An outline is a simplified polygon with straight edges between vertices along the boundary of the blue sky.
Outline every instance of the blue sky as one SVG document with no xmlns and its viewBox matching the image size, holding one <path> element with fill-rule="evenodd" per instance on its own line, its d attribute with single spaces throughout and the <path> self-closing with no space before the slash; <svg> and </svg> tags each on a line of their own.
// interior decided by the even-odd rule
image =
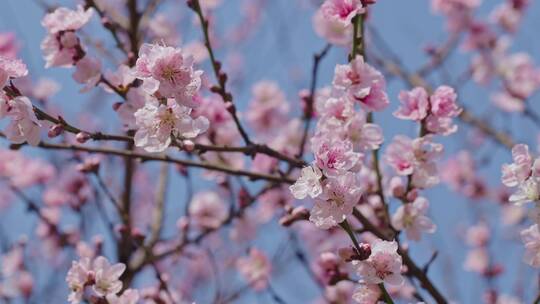
<svg viewBox="0 0 540 304">
<path fill-rule="evenodd" d="M 291 0 L 271 0 L 261 16 L 261 27 L 256 30 L 248 41 L 216 51 L 218 58 L 223 58 L 230 52 L 241 52 L 244 56 L 244 72 L 247 76 L 245 81 L 233 87 L 233 94 L 240 109 L 244 108 L 250 97 L 250 85 L 260 80 L 268 79 L 277 81 L 287 93 L 293 107 L 298 114 L 297 91 L 308 87 L 312 58 L 312 54 L 322 49 L 326 43 L 314 34 L 311 24 L 312 8 L 304 7 Z M 494 214 L 490 221 L 498 227 L 497 206 L 489 202 L 478 202 L 472 203 L 448 190 L 444 184 L 426 193 L 432 205 L 431 213 L 439 227 L 438 232 L 412 249 L 413 255 L 421 264 L 429 259 L 433 248 L 441 249 L 441 253 L 430 271 L 430 275 L 446 295 L 450 295 L 461 303 L 475 303 L 486 286 L 475 274 L 464 272 L 462 262 L 467 251 L 457 233 L 475 219 L 474 214 L 481 210 L 487 214 Z M 78 93 L 79 86 L 70 79 L 71 69 L 46 69 L 38 47 L 45 33 L 40 23 L 44 11 L 31 0 L 4 0 L 0 14 L 0 31 L 16 31 L 23 44 L 21 55 L 30 68 L 32 75 L 51 77 L 63 85 L 63 89 L 54 99 L 54 103 L 66 109 L 73 119 L 80 113 L 91 109 L 103 114 L 102 119 L 109 130 L 116 130 L 117 126 L 108 122 L 111 117 L 110 105 L 114 101 L 93 93 L 84 96 Z M 429 0 L 385 1 L 380 0 L 372 13 L 370 23 L 382 36 L 394 53 L 398 55 L 407 67 L 413 70 L 428 60 L 423 51 L 424 45 L 442 43 L 447 37 L 443 27 L 443 19 L 430 13 Z M 537 128 L 530 122 L 511 115 L 503 115 L 494 110 L 489 101 L 489 92 L 469 83 L 460 90 L 460 99 L 475 113 L 510 131 L 517 142 L 525 142 L 536 148 Z M 522 267 L 520 244 L 508 248 L 508 242 L 496 241 L 490 245 L 493 252 L 497 252 L 496 261 L 508 262 L 508 272 L 503 278 L 495 281 L 495 286 L 508 293 L 515 293 L 514 283 L 517 276 L 523 276 L 524 291 L 530 300 L 537 289 L 532 271 L 518 272 Z M 540 40 L 537 32 L 540 14 L 540 2 L 533 1 L 520 31 L 511 49 L 528 51 L 540 64 Z M 291 279 L 277 279 L 274 288 L 290 303 L 303 303 L 317 293 L 299 265 L 291 265 L 294 274 Z M 398 121 L 390 115 L 397 106 L 397 93 L 404 87 L 399 80 L 389 80 L 388 92 L 391 99 L 391 105 L 384 113 L 376 115 L 375 120 L 383 126 L 387 141 L 399 132 L 414 136 L 415 126 L 410 123 Z M 474 153 L 479 158 L 490 155 L 491 165 L 481 171 L 491 185 L 499 184 L 499 165 L 510 160 L 509 152 L 489 142 Z M 182 1 L 173 1 L 165 13 L 171 16 L 182 16 L 179 25 L 184 41 L 188 42 L 200 34 L 187 29 L 191 16 Z M 334 48 L 322 63 L 319 81 L 321 86 L 330 82 L 335 64 L 346 62 L 346 50 Z M 226 4 L 217 11 L 219 31 L 238 22 L 240 0 L 223 0 Z M 468 58 L 457 50 L 444 67 L 453 78 L 464 70 L 468 63 Z M 465 147 L 468 128 L 460 126 L 460 131 L 450 139 L 442 141 L 446 144 L 446 155 Z M 267 227 L 273 233 L 266 233 L 261 242 L 275 245 L 284 232 L 280 227 Z M 246 297 L 242 303 L 249 303 L 255 299 L 261 303 L 271 303 L 271 299 L 266 295 Z M 486 1 L 477 14 L 485 17 L 497 1 Z M 511 232 L 497 228 L 494 232 L 496 237 L 503 237 Z M 457 293 L 444 282 L 448 278 L 454 279 Z M 434 84 L 441 84 L 440 75 L 436 74 L 430 79 Z M 18 216 L 7 222 L 17 229 Z M 182 194 L 182 187 L 171 192 L 171 197 Z M 540 108 L 532 99 L 533 108 L 540 112 Z M 392 202 L 391 208 L 395 209 L 399 203 Z M 100 32 L 99 36 L 107 37 L 107 33 Z M 298 287 L 307 292 L 297 293 Z M 34 150 L 27 150 L 32 154 L 39 153 Z"/>
</svg>

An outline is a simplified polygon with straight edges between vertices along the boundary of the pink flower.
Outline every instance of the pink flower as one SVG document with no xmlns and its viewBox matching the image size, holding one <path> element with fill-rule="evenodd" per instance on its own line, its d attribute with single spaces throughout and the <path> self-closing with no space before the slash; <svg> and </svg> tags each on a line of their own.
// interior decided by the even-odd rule
<svg viewBox="0 0 540 304">
<path fill-rule="evenodd" d="M 79 261 L 73 261 L 72 265 L 67 274 L 66 281 L 70 290 L 70 293 L 68 297 L 68 301 L 72 304 L 79 304 L 82 300 L 83 294 L 85 286 L 89 283 L 90 273 L 92 269 L 91 260 L 88 258 L 84 258 Z"/>
<path fill-rule="evenodd" d="M 136 111 L 134 115 L 138 129 L 134 137 L 135 145 L 143 148 L 149 152 L 162 152 L 171 144 L 171 136 L 186 138 L 194 138 L 208 129 L 208 120 L 203 117 L 198 117 L 194 119 L 190 116 L 191 109 L 177 103 L 173 100 L 169 99 L 166 104 L 160 104 L 155 100 L 147 101 L 144 107 Z"/>
<path fill-rule="evenodd" d="M 540 177 L 535 176 L 529 178 L 525 181 L 519 185 L 517 191 L 510 196 L 509 199 L 510 202 L 520 205 L 529 202 L 534 202 L 540 200 Z"/>
<path fill-rule="evenodd" d="M 538 268 L 540 267 L 540 231 L 537 223 L 524 230 L 520 232 L 521 238 L 525 246 L 526 251 L 523 259 L 525 263 L 529 264 L 533 267 Z"/>
<path fill-rule="evenodd" d="M 391 285 L 403 285 L 404 279 L 401 274 L 402 260 L 401 256 L 397 252 L 398 248 L 398 244 L 394 241 L 391 242 L 378 239 L 371 245 L 371 255 L 367 260 L 356 262 L 357 266 L 357 272 L 367 284 L 376 284 L 385 283 Z"/>
<path fill-rule="evenodd" d="M 346 24 L 336 19 L 332 19 L 326 18 L 321 10 L 319 8 L 314 15 L 312 21 L 314 29 L 317 35 L 325 39 L 330 43 L 335 44 L 341 46 L 347 46 L 351 44 L 353 39 L 353 28 L 352 23 Z"/>
<path fill-rule="evenodd" d="M 322 188 L 320 180 L 322 176 L 321 171 L 316 167 L 311 166 L 307 167 L 304 167 L 301 172 L 301 175 L 294 184 L 289 187 L 290 190 L 294 197 L 298 199 L 304 199 L 308 194 L 311 198 L 315 198 L 322 193 Z"/>
<path fill-rule="evenodd" d="M 16 57 L 19 50 L 19 44 L 16 39 L 15 33 L 11 32 L 7 32 L 5 33 L 0 33 L 0 57 L 10 58 L 13 59 Z"/>
<path fill-rule="evenodd" d="M 386 87 L 386 83 L 382 74 L 374 68 L 365 62 L 362 56 L 358 56 L 347 65 L 337 65 L 335 69 L 335 73 L 333 82 L 333 86 L 339 90 L 344 90 L 347 95 L 350 99 L 359 103 L 361 107 L 368 111 L 379 111 L 385 108 L 390 103 L 385 92 Z"/>
<path fill-rule="evenodd" d="M 249 252 L 249 256 L 243 257 L 238 258 L 236 265 L 238 270 L 250 284 L 254 290 L 259 291 L 266 289 L 271 273 L 271 265 L 269 260 L 263 252 L 255 248 L 251 248 Z"/>
<path fill-rule="evenodd" d="M 136 70 L 135 75 L 143 81 L 143 89 L 149 94 L 153 94 L 157 93 L 161 96 L 169 98 L 175 98 L 178 103 L 191 107 L 195 106 L 194 97 L 200 88 L 202 71 L 193 69 L 193 58 L 190 56 L 185 56 L 180 48 L 166 47 L 154 44 L 143 44 L 139 51 L 139 58 L 136 63 Z"/>
<path fill-rule="evenodd" d="M 382 129 L 379 125 L 371 123 L 366 123 L 366 117 L 360 113 L 357 113 L 349 119 L 344 126 L 345 132 L 345 137 L 349 139 L 353 143 L 354 147 L 362 151 L 369 150 L 373 150 L 378 149 L 384 140 Z"/>
<path fill-rule="evenodd" d="M 310 213 L 310 221 L 314 223 L 318 228 L 325 229 L 331 228 L 344 221 L 348 215 L 352 214 L 353 209 L 357 204 L 362 193 L 363 189 L 356 174 L 349 172 L 345 172 L 335 177 L 330 177 L 323 181 L 323 193 L 315 199 L 315 204 Z"/>
<path fill-rule="evenodd" d="M 99 256 L 94 260 L 93 265 L 93 270 L 95 274 L 94 280 L 93 289 L 96 294 L 100 296 L 105 297 L 111 294 L 116 294 L 121 291 L 122 287 L 122 281 L 119 279 L 123 272 L 125 271 L 126 267 L 124 264 L 120 263 L 112 265 L 109 262 L 105 257 Z"/>
<path fill-rule="evenodd" d="M 527 145 L 523 144 L 517 144 L 512 149 L 512 153 L 513 163 L 509 164 L 503 164 L 502 169 L 502 182 L 505 186 L 510 187 L 514 187 L 525 181 L 530 175 L 533 162 L 531 155 L 529 153 L 529 149 Z"/>
<path fill-rule="evenodd" d="M 408 239 L 416 241 L 420 241 L 422 232 L 430 233 L 434 233 L 436 229 L 435 224 L 425 214 L 427 213 L 429 206 L 429 202 L 423 197 L 419 197 L 414 200 L 414 202 L 401 205 L 396 211 L 392 217 L 392 226 L 398 230 L 405 230 Z"/>
<path fill-rule="evenodd" d="M 406 136 L 398 135 L 393 140 L 389 145 L 386 150 L 385 156 L 386 160 L 390 166 L 392 166 L 398 175 L 411 175 L 414 171 L 415 159 L 413 150 L 412 145 L 412 140 Z"/>
<path fill-rule="evenodd" d="M 457 104 L 457 95 L 454 90 L 454 89 L 448 86 L 439 86 L 431 96 L 429 100 L 431 105 L 430 112 L 434 115 L 438 117 L 444 117 L 449 118 L 458 116 L 461 112 L 461 110 Z"/>
<path fill-rule="evenodd" d="M 76 64 L 76 69 L 73 75 L 73 79 L 78 82 L 85 85 L 81 91 L 81 92 L 85 92 L 91 89 L 96 86 L 99 82 L 101 78 L 101 62 L 97 59 L 86 55 L 83 59 L 79 60 Z"/>
<path fill-rule="evenodd" d="M 108 303 L 111 304 L 136 304 L 139 300 L 140 296 L 138 291 L 134 289 L 128 289 L 123 292 L 121 296 L 118 296 L 114 294 L 108 294 L 106 298 Z"/>
<path fill-rule="evenodd" d="M 287 101 L 283 92 L 275 82 L 267 81 L 260 81 L 253 86 L 252 91 L 253 97 L 249 104 L 246 116 L 247 119 L 256 132 L 266 136 L 274 134 L 282 128 L 287 123 L 289 110 Z"/>
<path fill-rule="evenodd" d="M 30 101 L 27 97 L 22 96 L 9 100 L 2 101 L 0 98 L 0 118 L 6 116 L 12 119 L 4 131 L 7 138 L 14 143 L 22 143 L 27 142 L 32 145 L 37 145 L 40 141 L 40 129 L 41 125 L 34 114 L 33 107 Z"/>
<path fill-rule="evenodd" d="M 360 304 L 377 304 L 381 295 L 381 291 L 379 287 L 375 284 L 368 284 L 361 282 L 359 287 L 355 289 L 353 296 L 352 295 L 353 300 Z"/>
<path fill-rule="evenodd" d="M 88 23 L 93 14 L 93 9 L 84 10 L 83 6 L 79 5 L 76 11 L 62 7 L 58 8 L 53 12 L 46 15 L 42 21 L 42 25 L 47 29 L 48 34 L 41 43 L 41 49 L 43 50 L 46 63 L 46 67 L 51 67 L 55 66 L 64 67 L 71 66 L 86 55 L 75 32 Z"/>
<path fill-rule="evenodd" d="M 438 183 L 439 179 L 437 173 L 437 169 L 434 161 L 442 155 L 443 147 L 441 144 L 433 143 L 430 136 L 426 136 L 412 140 L 406 136 L 398 135 L 388 147 L 385 154 L 385 158 L 388 164 L 395 169 L 398 175 L 412 175 L 413 186 L 423 188 L 430 187 Z"/>
<path fill-rule="evenodd" d="M 117 294 L 122 288 L 122 282 L 119 278 L 125 270 L 126 266 L 121 263 L 111 265 L 105 257 L 99 256 L 94 260 L 87 258 L 83 258 L 79 261 L 73 261 L 70 269 L 67 275 L 66 280 L 71 291 L 67 301 L 73 304 L 81 303 L 85 287 L 92 286 L 92 290 L 99 296 L 104 297 Z"/>
<path fill-rule="evenodd" d="M 4 87 L 9 79 L 13 79 L 22 77 L 27 75 L 28 71 L 26 66 L 21 60 L 17 59 L 11 59 L 0 55 L 0 89 Z"/>
<path fill-rule="evenodd" d="M 428 95 L 426 91 L 423 87 L 417 87 L 409 91 L 400 91 L 399 98 L 401 105 L 399 109 L 392 114 L 399 119 L 404 119 L 411 120 L 420 121 L 426 117 L 428 113 L 429 107 L 429 102 Z"/>
<path fill-rule="evenodd" d="M 88 23 L 93 14 L 93 9 L 90 8 L 85 10 L 82 5 L 78 5 L 76 11 L 64 7 L 60 7 L 45 16 L 42 21 L 42 25 L 46 28 L 49 33 L 54 34 L 64 31 L 75 31 L 83 27 L 87 23 Z"/>
<path fill-rule="evenodd" d="M 327 0 L 321 5 L 321 10 L 325 18 L 338 21 L 344 24 L 350 24 L 352 20 L 356 15 L 364 13 L 365 11 L 360 0 Z"/>
<path fill-rule="evenodd" d="M 196 224 L 200 227 L 208 229 L 213 229 L 217 228 L 225 221 L 228 216 L 228 210 L 222 198 L 216 192 L 200 192 L 195 195 L 189 205 L 189 214 L 193 219 Z"/>
<path fill-rule="evenodd" d="M 353 151 L 352 143 L 349 141 L 343 141 L 338 139 L 324 138 L 312 138 L 312 148 L 314 152 L 316 165 L 319 167 L 326 176 L 336 176 L 346 171 L 353 169 L 359 162 L 361 160 L 362 154 Z"/>
</svg>

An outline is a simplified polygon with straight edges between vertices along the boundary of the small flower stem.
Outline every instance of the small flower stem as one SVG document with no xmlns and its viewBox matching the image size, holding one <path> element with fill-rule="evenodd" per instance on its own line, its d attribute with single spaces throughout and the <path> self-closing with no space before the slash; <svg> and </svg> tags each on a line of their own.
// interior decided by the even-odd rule
<svg viewBox="0 0 540 304">
<path fill-rule="evenodd" d="M 390 304 L 394 304 L 394 303 L 391 297 L 385 287 L 383 283 L 378 284 L 378 285 L 382 293 L 382 296 L 385 302 L 385 303 Z"/>
<path fill-rule="evenodd" d="M 351 227 L 346 219 L 341 223 L 339 224 L 342 229 L 348 234 L 353 243 L 355 247 L 359 252 L 361 251 L 358 240 L 357 240 L 353 230 L 352 231 Z"/>
</svg>

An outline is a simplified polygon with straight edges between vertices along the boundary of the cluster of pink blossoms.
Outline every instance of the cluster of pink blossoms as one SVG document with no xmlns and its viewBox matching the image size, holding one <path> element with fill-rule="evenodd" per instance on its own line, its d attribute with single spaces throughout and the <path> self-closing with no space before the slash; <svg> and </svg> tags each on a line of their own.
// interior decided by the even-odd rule
<svg viewBox="0 0 540 304">
<path fill-rule="evenodd" d="M 84 9 L 82 5 L 78 5 L 77 10 L 72 10 L 64 7 L 60 7 L 45 16 L 42 21 L 42 24 L 46 29 L 48 33 L 41 45 L 46 63 L 46 67 L 69 67 L 75 64 L 82 59 L 86 54 L 76 33 L 81 28 L 88 23 L 93 15 L 93 9 Z"/>
<path fill-rule="evenodd" d="M 72 265 L 67 275 L 66 280 L 71 291 L 68 300 L 71 304 L 77 304 L 85 300 L 87 301 L 93 297 L 98 297 L 106 298 L 108 303 L 115 304 L 133 304 L 137 303 L 139 296 L 137 291 L 129 289 L 124 291 L 120 296 L 118 295 L 122 289 L 122 283 L 119 278 L 125 270 L 126 266 L 120 263 L 111 265 L 107 259 L 101 255 L 95 258 L 87 257 L 82 257 L 80 261 L 72 261 Z"/>
<path fill-rule="evenodd" d="M 526 263 L 536 268 L 540 267 L 540 231 L 538 226 L 540 222 L 540 158 L 533 159 L 529 152 L 528 146 L 524 144 L 519 144 L 513 147 L 512 152 L 513 163 L 502 165 L 502 183 L 508 187 L 517 187 L 517 190 L 509 197 L 509 201 L 518 204 L 522 204 L 532 202 L 536 205 L 532 218 L 536 223 L 520 233 L 526 249 L 524 260 Z"/>
<path fill-rule="evenodd" d="M 409 91 L 403 91 L 399 94 L 399 98 L 401 105 L 399 109 L 394 112 L 394 116 L 400 119 L 417 121 L 425 123 L 425 127 L 428 132 L 434 134 L 449 135 L 457 131 L 457 127 L 452 120 L 462 112 L 456 102 L 457 96 L 453 88 L 446 86 L 440 86 L 434 92 L 430 97 L 423 87 L 416 87 Z"/>
<path fill-rule="evenodd" d="M 367 115 L 365 111 L 382 110 L 388 105 L 388 99 L 385 92 L 385 82 L 382 74 L 368 64 L 359 56 L 348 65 L 337 65 L 333 85 L 329 93 L 326 89 L 316 97 L 316 111 L 320 117 L 314 135 L 311 139 L 311 146 L 315 159 L 312 166 L 303 169 L 302 174 L 296 183 L 290 187 L 291 191 L 296 198 L 303 199 L 308 195 L 315 200 L 315 205 L 311 212 L 310 220 L 321 228 L 328 229 L 344 221 L 358 203 L 364 190 L 363 182 L 364 176 L 359 172 L 363 166 L 364 153 L 370 150 L 377 149 L 383 141 L 382 131 L 379 126 L 367 122 Z M 360 109 L 355 109 L 355 105 L 359 105 Z"/>
<path fill-rule="evenodd" d="M 193 139 L 208 129 L 209 123 L 208 119 L 201 116 L 194 118 L 192 114 L 192 108 L 198 105 L 196 95 L 200 88 L 202 71 L 194 70 L 192 57 L 184 55 L 181 49 L 151 44 L 144 44 L 140 50 L 133 77 L 143 80 L 142 89 L 146 95 L 144 105 L 136 110 L 133 114 L 135 120 L 134 124 L 137 130 L 135 136 L 135 145 L 143 148 L 149 152 L 162 152 L 170 145 L 173 140 Z M 137 101 L 132 101 L 129 107 L 121 110 L 123 112 L 128 111 L 128 116 L 137 106 Z"/>
<path fill-rule="evenodd" d="M 0 55 L 0 119 L 9 118 L 10 122 L 4 131 L 7 138 L 14 143 L 23 143 L 26 141 L 33 145 L 37 145 L 40 140 L 40 123 L 34 113 L 32 104 L 27 97 L 20 95 L 20 92 L 15 88 L 11 82 L 12 80 L 26 76 L 28 72 L 26 65 L 18 59 L 5 58 Z"/>
</svg>

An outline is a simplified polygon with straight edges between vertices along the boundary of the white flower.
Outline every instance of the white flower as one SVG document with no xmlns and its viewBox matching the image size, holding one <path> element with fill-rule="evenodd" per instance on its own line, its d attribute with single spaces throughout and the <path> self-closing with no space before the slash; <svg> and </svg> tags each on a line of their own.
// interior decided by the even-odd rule
<svg viewBox="0 0 540 304">
<path fill-rule="evenodd" d="M 320 181 L 322 174 L 318 168 L 313 166 L 305 167 L 301 170 L 301 175 L 299 179 L 292 185 L 289 188 L 294 197 L 298 199 L 303 199 L 308 195 L 313 198 L 319 196 L 322 192 L 322 187 Z"/>
</svg>

